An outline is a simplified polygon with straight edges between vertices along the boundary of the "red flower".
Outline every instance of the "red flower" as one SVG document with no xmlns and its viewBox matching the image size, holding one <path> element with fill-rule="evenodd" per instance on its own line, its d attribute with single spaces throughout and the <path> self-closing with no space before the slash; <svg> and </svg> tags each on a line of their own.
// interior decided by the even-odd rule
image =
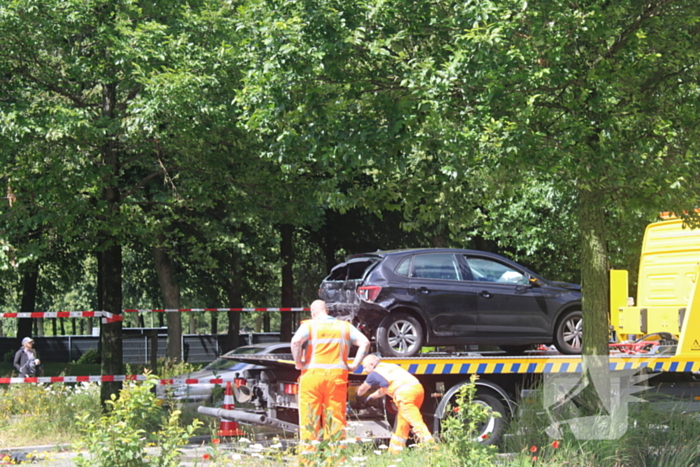
<svg viewBox="0 0 700 467">
<path fill-rule="evenodd" d="M 538 457 L 536 456 L 532 456 L 532 461 L 533 463 L 537 461 L 538 459 Z"/>
<path fill-rule="evenodd" d="M 453 410 L 454 413 L 459 413 L 460 411 L 460 407 L 454 407 Z"/>
<path fill-rule="evenodd" d="M 220 439 L 216 438 L 213 438 L 212 441 L 213 444 L 218 445 L 220 444 Z"/>
<path fill-rule="evenodd" d="M 537 452 L 538 449 L 537 446 L 533 445 L 530 449 L 530 452 L 534 453 Z"/>
<path fill-rule="evenodd" d="M 481 439 L 485 440 L 489 438 L 489 434 L 488 433 L 484 433 L 486 434 L 481 435 Z"/>
<path fill-rule="evenodd" d="M 209 460 L 211 458 L 210 454 L 205 454 L 202 456 L 203 460 Z"/>
<path fill-rule="evenodd" d="M 557 440 L 556 440 L 552 442 L 552 448 L 556 449 L 560 447 L 560 442 Z"/>
</svg>

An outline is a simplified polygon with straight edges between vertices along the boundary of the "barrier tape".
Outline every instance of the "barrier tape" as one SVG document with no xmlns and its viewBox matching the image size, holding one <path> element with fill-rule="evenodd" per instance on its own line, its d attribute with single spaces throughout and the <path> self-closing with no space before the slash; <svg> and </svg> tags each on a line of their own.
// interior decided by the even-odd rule
<svg viewBox="0 0 700 467">
<path fill-rule="evenodd" d="M 102 318 L 103 323 L 110 323 L 124 320 L 122 315 L 104 311 L 60 311 L 58 312 L 22 312 L 0 313 L 0 318 L 77 318 L 100 317 Z M 213 311 L 263 312 L 296 312 L 309 311 L 311 308 L 303 308 L 298 308 L 197 308 L 175 309 L 125 309 L 121 312 L 188 312 Z"/>
<path fill-rule="evenodd" d="M 277 308 L 260 308 L 257 307 L 253 308 L 195 308 L 173 309 L 124 309 L 123 312 L 188 312 L 211 311 L 227 311 L 250 312 L 296 312 L 309 311 L 311 308 L 293 308 L 289 307 Z"/>
<path fill-rule="evenodd" d="M 109 312 L 103 311 L 61 311 L 59 312 L 26 312 L 4 313 L 0 313 L 0 318 L 77 318 L 98 317 L 102 318 L 102 323 L 110 323 L 119 321 L 123 321 L 123 316 Z"/>
<path fill-rule="evenodd" d="M 0 378 L 0 384 L 37 383 L 69 383 L 92 382 L 115 382 L 138 381 L 144 381 L 148 378 L 144 375 L 91 375 L 87 376 L 63 376 L 41 377 L 10 377 Z M 228 381 L 234 382 L 233 379 L 214 378 L 204 379 L 174 379 L 158 379 L 158 385 L 183 385 L 206 384 L 223 384 Z"/>
</svg>

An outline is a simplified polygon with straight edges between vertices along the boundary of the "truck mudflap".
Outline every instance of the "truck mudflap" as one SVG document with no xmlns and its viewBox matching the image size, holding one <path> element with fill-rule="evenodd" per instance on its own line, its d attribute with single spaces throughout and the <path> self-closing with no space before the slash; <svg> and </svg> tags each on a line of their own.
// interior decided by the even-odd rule
<svg viewBox="0 0 700 467">
<path fill-rule="evenodd" d="M 201 406 L 197 410 L 201 414 L 234 421 L 265 426 L 270 426 L 282 429 L 289 432 L 298 432 L 298 425 L 269 417 L 265 414 L 250 412 L 239 410 L 232 410 Z"/>
</svg>

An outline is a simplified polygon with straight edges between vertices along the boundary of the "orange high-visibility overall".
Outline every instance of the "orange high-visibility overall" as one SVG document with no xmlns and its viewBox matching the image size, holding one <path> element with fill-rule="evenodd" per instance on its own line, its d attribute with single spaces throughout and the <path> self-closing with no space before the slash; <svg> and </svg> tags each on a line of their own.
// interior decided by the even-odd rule
<svg viewBox="0 0 700 467">
<path fill-rule="evenodd" d="M 346 425 L 346 411 L 348 384 L 348 373 L 347 360 L 351 343 L 350 337 L 351 329 L 350 323 L 340 320 L 307 320 L 300 324 L 308 327 L 309 338 L 305 355 L 305 361 L 299 380 L 299 413 L 301 454 L 311 453 L 315 450 L 312 441 L 317 440 L 323 420 L 324 440 L 336 435 L 343 439 Z"/>
<path fill-rule="evenodd" d="M 388 382 L 389 386 L 383 390 L 395 401 L 398 411 L 395 428 L 390 441 L 389 452 L 396 454 L 401 452 L 404 448 L 411 429 L 417 437 L 420 442 L 434 442 L 432 435 L 423 420 L 420 409 L 424 399 L 424 389 L 416 377 L 397 365 L 380 362 L 374 370 Z"/>
</svg>

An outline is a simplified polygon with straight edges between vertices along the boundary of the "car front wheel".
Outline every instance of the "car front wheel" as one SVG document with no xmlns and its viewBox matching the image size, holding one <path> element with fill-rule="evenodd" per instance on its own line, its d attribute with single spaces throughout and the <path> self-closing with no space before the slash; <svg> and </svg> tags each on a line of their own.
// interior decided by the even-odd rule
<svg viewBox="0 0 700 467">
<path fill-rule="evenodd" d="M 422 346 L 425 334 L 421 325 L 417 319 L 405 313 L 398 313 L 396 314 L 391 314 L 382 321 L 379 326 L 377 332 L 377 343 L 378 349 L 382 356 L 389 357 L 408 357 L 413 356 L 419 353 Z"/>
<path fill-rule="evenodd" d="M 582 330 L 583 320 L 581 311 L 571 311 L 564 314 L 559 320 L 556 327 L 554 337 L 555 345 L 562 354 L 580 354 L 582 349 Z"/>
</svg>

